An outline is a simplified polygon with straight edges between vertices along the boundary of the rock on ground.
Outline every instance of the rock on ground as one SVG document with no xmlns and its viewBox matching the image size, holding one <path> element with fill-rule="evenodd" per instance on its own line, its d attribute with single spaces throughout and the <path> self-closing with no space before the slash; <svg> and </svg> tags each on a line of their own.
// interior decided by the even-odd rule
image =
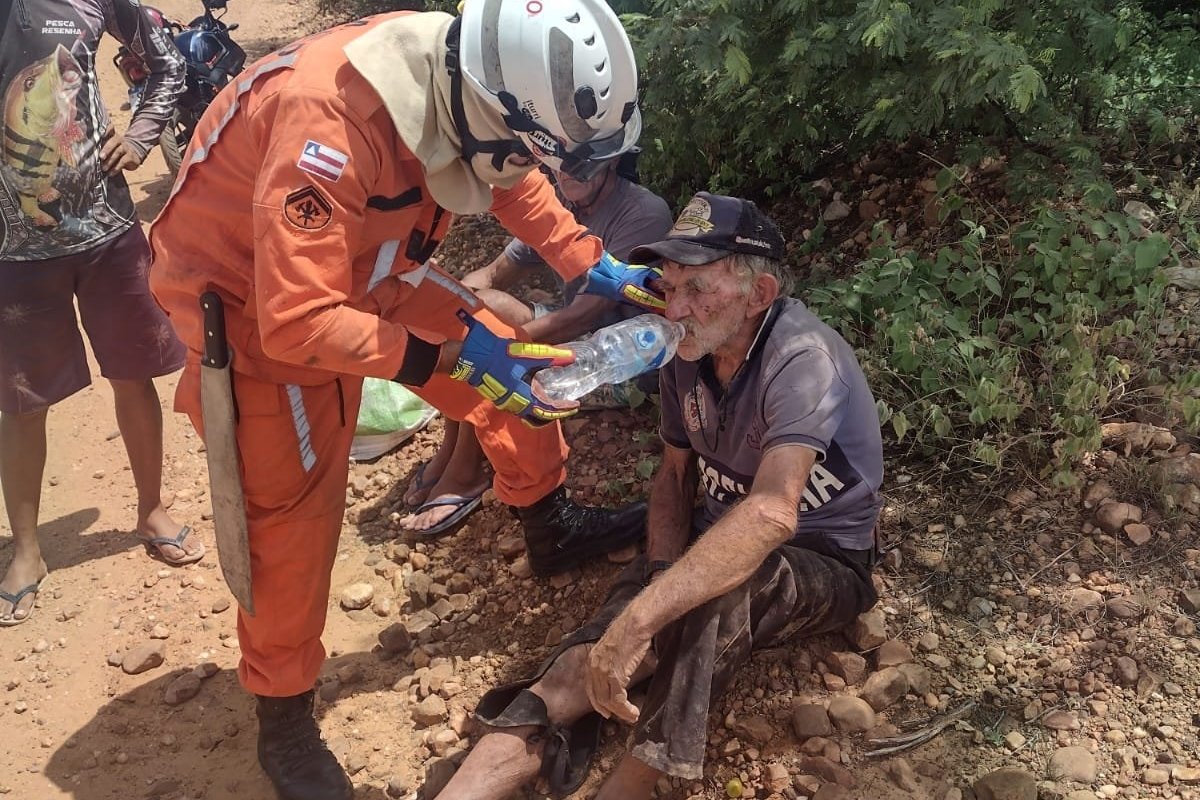
<svg viewBox="0 0 1200 800">
<path fill-rule="evenodd" d="M 378 639 L 385 654 L 393 655 L 408 652 L 412 645 L 412 636 L 406 627 L 401 623 L 394 623 L 378 633 Z"/>
<path fill-rule="evenodd" d="M 791 786 L 791 777 L 787 768 L 784 764 L 777 762 L 773 762 L 768 765 L 765 786 L 768 791 L 780 793 Z"/>
<path fill-rule="evenodd" d="M 767 718 L 760 716 L 751 716 L 737 719 L 734 726 L 734 733 L 758 744 L 767 744 L 774 736 L 774 729 L 771 723 Z"/>
<path fill-rule="evenodd" d="M 1107 533 L 1114 535 L 1122 531 L 1126 524 L 1141 522 L 1143 513 L 1140 507 L 1128 503 L 1108 501 L 1101 504 L 1096 510 L 1095 519 L 1095 524 Z"/>
<path fill-rule="evenodd" d="M 861 693 L 861 697 L 876 711 L 880 711 L 892 705 L 909 691 L 908 681 L 903 672 L 894 667 L 887 667 L 871 675 L 867 680 Z"/>
<path fill-rule="evenodd" d="M 856 653 L 846 651 L 830 652 L 825 660 L 831 671 L 842 678 L 849 685 L 855 685 L 861 682 L 867 673 L 867 663 L 864 657 Z"/>
<path fill-rule="evenodd" d="M 438 694 L 432 694 L 412 708 L 411 712 L 414 723 L 420 727 L 427 727 L 441 723 L 448 719 L 448 710 L 445 702 Z"/>
<path fill-rule="evenodd" d="M 882 609 L 874 608 L 860 615 L 850 629 L 848 633 L 849 640 L 861 651 L 871 650 L 883 644 L 887 639 L 885 615 Z"/>
<path fill-rule="evenodd" d="M 164 693 L 164 701 L 167 705 L 176 706 L 193 698 L 199 693 L 202 682 L 200 677 L 193 672 L 189 672 L 180 676 L 169 684 Z"/>
<path fill-rule="evenodd" d="M 884 764 L 884 768 L 889 777 L 897 787 L 907 792 L 916 792 L 920 787 L 915 771 L 909 762 L 903 758 L 896 758 Z"/>
<path fill-rule="evenodd" d="M 876 652 L 876 663 L 878 667 L 899 666 L 913 661 L 913 653 L 905 642 L 893 639 L 882 644 Z"/>
<path fill-rule="evenodd" d="M 153 640 L 137 645 L 126 653 L 122 660 L 121 665 L 123 671 L 128 674 L 133 675 L 139 674 L 159 666 L 165 661 L 165 643 L 161 640 Z"/>
<path fill-rule="evenodd" d="M 1068 614 L 1081 614 L 1091 609 L 1100 607 L 1104 602 L 1103 596 L 1098 592 L 1080 586 L 1065 593 L 1061 603 L 1062 610 Z"/>
<path fill-rule="evenodd" d="M 1021 768 L 1006 767 L 987 774 L 978 779 L 973 786 L 978 800 L 1039 800 L 1035 777 Z"/>
<path fill-rule="evenodd" d="M 807 739 L 816 736 L 826 736 L 832 733 L 833 728 L 829 714 L 824 706 L 798 702 L 793 705 L 792 712 L 793 728 L 798 738 Z M 871 716 L 871 725 L 874 716 L 872 711 Z"/>
<path fill-rule="evenodd" d="M 812 796 L 812 800 L 851 800 L 853 796 L 848 790 L 834 783 L 825 783 L 819 787 L 816 793 Z"/>
<path fill-rule="evenodd" d="M 1096 780 L 1097 774 L 1097 764 L 1095 756 L 1085 748 L 1081 746 L 1071 746 L 1058 749 L 1050 758 L 1047 768 L 1047 779 L 1058 781 L 1066 779 L 1090 784 Z"/>
<path fill-rule="evenodd" d="M 343 588 L 340 597 L 341 607 L 346 610 L 360 610 L 369 606 L 374 596 L 374 590 L 370 583 L 354 583 Z"/>
<path fill-rule="evenodd" d="M 828 709 L 828 716 L 833 725 L 840 731 L 844 733 L 853 733 L 867 730 L 875 726 L 875 711 L 867 701 L 861 698 L 844 695 L 840 695 L 831 700 Z"/>
</svg>

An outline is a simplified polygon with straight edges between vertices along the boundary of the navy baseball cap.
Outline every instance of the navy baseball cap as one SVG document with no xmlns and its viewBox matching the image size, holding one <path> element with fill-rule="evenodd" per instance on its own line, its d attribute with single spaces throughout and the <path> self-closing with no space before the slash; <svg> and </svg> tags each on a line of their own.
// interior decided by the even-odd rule
<svg viewBox="0 0 1200 800">
<path fill-rule="evenodd" d="M 689 201 L 664 240 L 635 248 L 630 255 L 631 263 L 645 263 L 659 259 L 666 259 L 683 265 L 698 266 L 715 262 L 733 253 L 753 254 L 781 261 L 786 253 L 784 240 L 776 224 L 752 202 L 738 198 L 699 192 Z"/>
</svg>

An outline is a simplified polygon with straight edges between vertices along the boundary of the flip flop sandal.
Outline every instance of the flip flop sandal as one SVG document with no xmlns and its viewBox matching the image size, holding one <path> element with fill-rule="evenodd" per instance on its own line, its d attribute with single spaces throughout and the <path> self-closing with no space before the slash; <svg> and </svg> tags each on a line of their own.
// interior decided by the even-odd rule
<svg viewBox="0 0 1200 800">
<path fill-rule="evenodd" d="M 23 598 L 32 593 L 36 596 L 39 592 L 44 579 L 22 588 L 15 593 L 9 593 L 0 589 L 0 598 L 10 603 L 15 611 L 17 605 Z M 29 621 L 33 617 L 34 606 L 30 606 L 27 615 L 20 618 L 12 617 L 5 619 L 0 617 L 0 627 L 13 627 Z"/>
<path fill-rule="evenodd" d="M 432 487 L 435 482 L 432 480 L 427 483 L 424 479 L 424 474 L 428 465 L 428 461 L 419 465 L 415 471 L 413 477 L 408 486 L 405 492 L 406 495 L 414 491 L 423 491 Z M 415 504 L 406 502 L 405 505 L 410 508 L 420 507 L 420 503 Z"/>
<path fill-rule="evenodd" d="M 169 558 L 162 550 L 163 546 L 173 546 L 183 551 L 183 542 L 192 532 L 191 527 L 185 525 L 175 537 L 155 537 L 149 538 L 139 537 L 148 555 L 155 560 L 159 560 L 171 566 L 181 566 L 199 561 L 204 556 L 206 551 L 204 546 L 201 542 L 199 548 L 195 553 L 187 554 L 177 559 Z"/>
<path fill-rule="evenodd" d="M 455 511 L 431 527 L 426 529 L 405 528 L 408 532 L 418 539 L 427 539 L 451 533 L 464 523 L 469 515 L 479 506 L 482 501 L 483 492 L 473 496 L 449 495 L 426 502 L 417 507 L 413 513 L 418 514 L 433 508 L 448 506 L 455 507 Z"/>
</svg>

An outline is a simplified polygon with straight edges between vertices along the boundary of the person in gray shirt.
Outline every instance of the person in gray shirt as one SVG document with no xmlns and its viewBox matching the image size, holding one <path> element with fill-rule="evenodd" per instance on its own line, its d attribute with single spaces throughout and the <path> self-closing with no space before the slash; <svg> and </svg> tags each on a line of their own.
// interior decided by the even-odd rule
<svg viewBox="0 0 1200 800">
<path fill-rule="evenodd" d="M 877 601 L 870 574 L 876 558 L 875 533 L 883 474 L 882 443 L 874 399 L 849 345 L 789 294 L 784 241 L 776 225 L 749 201 L 701 192 L 692 199 L 664 240 L 632 250 L 638 264 L 661 258 L 667 317 L 686 326 L 676 359 L 660 371 L 664 454 L 651 489 L 646 552 L 621 573 L 600 611 L 559 645 L 533 677 L 485 693 L 474 714 L 489 729 L 437 799 L 503 799 L 540 774 L 549 780 L 552 792 L 568 793 L 582 784 L 601 729 L 600 716 L 633 724 L 632 747 L 603 784 L 596 800 L 644 800 L 664 774 L 692 780 L 702 778 L 709 710 L 755 649 L 844 627 Z M 649 680 L 641 709 L 629 702 L 628 688 Z"/>
<path fill-rule="evenodd" d="M 578 294 L 584 278 L 560 286 L 563 304 L 553 307 L 536 304 L 528 305 L 504 291 L 545 263 L 531 246 L 515 238 L 487 267 L 468 274 L 463 280 L 501 319 L 524 328 L 533 341 L 555 344 L 576 340 L 599 328 L 643 312 L 593 295 Z M 636 182 L 636 152 L 606 164 L 593 178 L 579 182 L 564 174 L 550 173 L 562 200 L 581 223 L 602 240 L 610 253 L 625 261 L 633 247 L 660 239 L 672 226 L 671 211 L 664 200 Z M 399 520 L 399 525 L 420 537 L 444 536 L 459 526 L 480 503 L 483 492 L 491 484 L 484 472 L 484 459 L 472 426 L 447 421 L 442 445 L 430 461 L 420 467 L 406 494 L 405 501 L 415 511 Z"/>
<path fill-rule="evenodd" d="M 547 337 L 534 340 L 555 344 L 577 339 L 601 327 L 642 312 L 592 295 L 578 295 L 584 278 L 563 284 L 558 277 L 562 303 L 553 305 L 525 304 L 505 291 L 546 263 L 531 245 L 514 238 L 489 265 L 465 276 L 462 283 L 476 291 L 490 307 L 516 324 L 522 324 L 530 334 Z M 588 181 L 578 181 L 565 174 L 549 173 L 565 206 L 575 214 L 577 220 L 602 240 L 610 253 L 624 260 L 635 247 L 658 240 L 669 230 L 673 222 L 671 211 L 665 200 L 638 183 L 636 164 L 637 152 L 632 152 L 610 163 Z"/>
</svg>

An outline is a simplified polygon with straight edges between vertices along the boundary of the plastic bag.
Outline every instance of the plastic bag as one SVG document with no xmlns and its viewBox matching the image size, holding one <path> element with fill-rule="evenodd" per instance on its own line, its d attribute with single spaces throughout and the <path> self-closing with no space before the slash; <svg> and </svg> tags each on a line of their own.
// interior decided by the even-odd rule
<svg viewBox="0 0 1200 800">
<path fill-rule="evenodd" d="M 395 448 L 425 426 L 438 415 L 438 411 L 403 386 L 392 381 L 374 378 L 365 378 L 356 430 L 350 454 L 351 459 L 357 461 L 373 460 Z"/>
</svg>

